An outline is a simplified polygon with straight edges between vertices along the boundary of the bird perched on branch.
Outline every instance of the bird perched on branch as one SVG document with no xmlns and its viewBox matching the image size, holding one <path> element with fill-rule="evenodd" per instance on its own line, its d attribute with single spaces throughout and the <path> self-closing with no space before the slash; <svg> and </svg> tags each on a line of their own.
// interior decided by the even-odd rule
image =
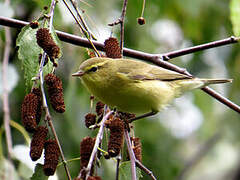
<svg viewBox="0 0 240 180">
<path fill-rule="evenodd" d="M 143 113 L 154 114 L 158 112 L 168 105 L 175 98 L 181 96 L 184 92 L 203 87 L 212 84 L 216 84 L 230 82 L 233 80 L 229 79 L 202 79 L 188 76 L 137 60 L 127 59 L 114 59 L 103 57 L 97 57 L 86 60 L 79 66 L 79 71 L 71 75 L 73 76 L 80 77 L 83 83 L 92 95 L 96 96 L 100 100 L 111 107 L 115 107 L 121 111 L 135 113 Z"/>
</svg>

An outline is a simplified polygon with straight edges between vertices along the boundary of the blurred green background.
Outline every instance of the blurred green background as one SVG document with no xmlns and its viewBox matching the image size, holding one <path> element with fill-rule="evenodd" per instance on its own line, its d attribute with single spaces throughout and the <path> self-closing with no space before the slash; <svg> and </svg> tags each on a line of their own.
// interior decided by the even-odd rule
<svg viewBox="0 0 240 180">
<path fill-rule="evenodd" d="M 173 102 L 171 106 L 152 118 L 141 120 L 134 123 L 135 129 L 135 135 L 141 138 L 143 149 L 143 164 L 151 170 L 158 179 L 165 180 L 181 179 L 192 180 L 208 179 L 219 180 L 235 180 L 240 179 L 240 145 L 239 141 L 240 135 L 240 122 L 239 114 L 220 103 L 199 89 L 187 94 Z M 142 1 L 138 0 L 132 0 L 128 2 L 125 26 L 125 37 L 124 46 L 130 48 L 151 53 L 162 53 L 225 38 L 233 35 L 232 27 L 230 19 L 230 1 L 226 0 L 180 0 L 157 0 L 147 1 L 144 16 L 146 24 L 142 26 L 138 25 L 137 18 L 141 15 Z M 62 42 L 63 50 L 63 56 L 59 62 L 56 74 L 61 77 L 64 87 L 64 94 L 66 106 L 66 112 L 60 115 L 51 110 L 55 125 L 66 159 L 71 159 L 79 156 L 80 142 L 84 136 L 94 136 L 97 132 L 88 130 L 84 124 L 84 115 L 89 112 L 90 106 L 89 94 L 78 79 L 71 77 L 71 73 L 76 71 L 80 63 L 88 57 L 85 48 L 79 47 Z M 205 78 L 234 78 L 234 83 L 212 86 L 219 92 L 237 104 L 240 104 L 240 93 L 239 89 L 240 83 L 239 75 L 240 63 L 240 53 L 238 44 L 233 44 L 180 57 L 169 61 L 186 69 L 195 76 Z M 122 1 L 104 0 L 86 0 L 79 2 L 80 8 L 85 11 L 84 16 L 90 28 L 99 41 L 103 42 L 110 36 L 112 28 L 106 25 L 117 19 L 121 15 Z M 11 119 L 21 124 L 20 110 L 21 103 L 26 93 L 24 83 L 23 74 L 15 45 L 15 41 L 20 29 L 11 29 L 13 41 L 10 60 L 9 74 L 10 94 L 9 98 Z M 25 21 L 34 20 L 40 13 L 44 6 L 49 4 L 49 1 L 31 0 L 11 0 L 11 7 L 3 8 L 0 15 L 8 16 Z M 54 18 L 54 27 L 59 30 L 79 35 L 80 31 L 61 0 L 59 1 Z M 104 179 L 115 179 L 115 161 L 101 159 L 102 166 L 97 172 Z M 15 153 L 18 154 L 26 143 L 22 135 L 16 129 L 12 128 L 12 136 Z M 72 177 L 78 176 L 80 161 L 74 161 L 68 164 Z M 0 26 L 0 57 L 2 57 L 5 43 L 4 28 Z M 67 179 L 62 166 L 57 169 L 58 179 Z M 6 150 L 5 135 L 1 135 L 3 155 L 7 156 Z M 119 25 L 113 28 L 113 36 L 119 37 Z M 2 100 L 0 106 L 0 125 L 3 126 Z M 22 175 L 20 166 L 17 162 L 16 169 Z M 144 180 L 150 179 L 146 174 L 142 172 Z M 0 95 L 2 98 L 2 90 L 1 79 L 0 84 Z M 25 154 L 29 155 L 25 148 Z"/>
</svg>

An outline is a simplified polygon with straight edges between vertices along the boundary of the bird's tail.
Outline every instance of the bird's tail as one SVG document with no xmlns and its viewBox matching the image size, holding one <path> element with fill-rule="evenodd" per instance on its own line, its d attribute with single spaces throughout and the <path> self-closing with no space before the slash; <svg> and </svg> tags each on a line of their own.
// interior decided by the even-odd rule
<svg viewBox="0 0 240 180">
<path fill-rule="evenodd" d="M 226 83 L 234 81 L 231 79 L 199 79 L 205 84 L 202 86 L 206 86 L 211 84 L 215 84 Z"/>
<path fill-rule="evenodd" d="M 232 82 L 232 79 L 206 79 L 196 78 L 192 78 L 194 79 L 189 79 L 176 81 L 176 86 L 177 84 L 176 89 L 178 90 L 177 97 L 178 97 L 183 93 L 187 91 L 199 88 L 202 88 L 211 84 L 218 84 L 223 83 Z"/>
</svg>

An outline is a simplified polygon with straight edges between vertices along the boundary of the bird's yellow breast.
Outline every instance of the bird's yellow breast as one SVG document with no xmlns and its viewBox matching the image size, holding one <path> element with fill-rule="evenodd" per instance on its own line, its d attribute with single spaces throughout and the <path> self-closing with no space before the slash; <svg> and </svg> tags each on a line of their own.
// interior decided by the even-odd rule
<svg viewBox="0 0 240 180">
<path fill-rule="evenodd" d="M 113 79 L 109 76 L 107 81 L 98 81 L 95 79 L 90 80 L 89 78 L 86 79 L 82 78 L 85 85 L 89 90 L 89 91 L 103 102 L 107 104 L 112 107 L 117 107 L 118 110 L 126 112 L 137 113 L 144 113 L 152 111 L 158 112 L 170 102 L 174 98 L 174 94 L 173 87 L 167 82 L 153 80 L 151 81 L 133 81 L 125 80 L 121 78 Z"/>
</svg>

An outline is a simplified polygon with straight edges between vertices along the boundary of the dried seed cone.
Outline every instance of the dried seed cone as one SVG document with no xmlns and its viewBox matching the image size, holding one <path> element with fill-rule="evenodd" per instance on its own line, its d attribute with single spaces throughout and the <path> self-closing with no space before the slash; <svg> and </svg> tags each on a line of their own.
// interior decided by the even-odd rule
<svg viewBox="0 0 240 180">
<path fill-rule="evenodd" d="M 56 76 L 57 75 L 51 74 L 49 74 L 45 76 L 45 81 L 47 86 L 50 102 L 53 108 L 56 112 L 61 113 L 65 112 L 64 96 L 63 93 L 62 83 L 61 79 Z"/>
<path fill-rule="evenodd" d="M 106 124 L 106 127 L 110 129 L 110 135 L 108 145 L 108 153 L 110 157 L 115 157 L 119 154 L 122 147 L 123 141 L 124 129 L 124 125 L 123 121 L 119 118 L 114 118 L 116 119 L 111 120 L 109 124 Z"/>
<path fill-rule="evenodd" d="M 131 138 L 133 146 L 133 151 L 137 160 L 140 160 L 138 161 L 142 162 L 142 145 L 140 139 L 141 138 L 134 137 L 132 138 Z"/>
<path fill-rule="evenodd" d="M 48 131 L 48 129 L 47 128 L 43 126 L 39 126 L 36 130 L 36 131 L 33 135 L 33 137 L 31 141 L 30 152 L 30 156 L 32 160 L 33 161 L 34 161 L 38 160 L 41 156 L 44 146 L 44 142 L 45 143 Z"/>
<path fill-rule="evenodd" d="M 121 58 L 122 56 L 120 47 L 117 39 L 112 37 L 108 38 L 110 39 L 105 40 L 104 44 L 104 48 L 106 53 L 106 56 L 110 58 Z"/>
<path fill-rule="evenodd" d="M 36 129 L 37 125 L 36 120 L 36 116 L 38 108 L 38 96 L 33 93 L 28 93 L 24 98 L 21 108 L 21 116 L 23 125 L 25 128 L 29 133 L 33 133 Z"/>
<path fill-rule="evenodd" d="M 96 115 L 91 113 L 87 113 L 89 114 L 86 114 L 85 119 L 85 125 L 88 129 L 92 124 L 93 126 L 96 122 Z"/>
<path fill-rule="evenodd" d="M 36 34 L 37 44 L 47 53 L 50 58 L 50 59 L 54 59 L 59 57 L 60 53 L 60 49 L 56 44 L 53 39 L 49 31 L 49 29 L 45 28 L 40 28 L 37 32 Z"/>
<path fill-rule="evenodd" d="M 99 116 L 103 115 L 104 109 L 105 104 L 100 101 L 99 100 L 96 104 L 96 112 L 98 116 Z"/>
<path fill-rule="evenodd" d="M 81 158 L 80 163 L 80 167 L 81 171 L 84 167 L 86 168 L 88 164 L 95 142 L 95 138 L 92 138 L 88 136 L 84 138 L 83 139 L 80 144 L 80 156 Z M 93 169 L 94 169 L 92 165 L 91 173 L 89 174 L 93 174 Z M 85 177 L 85 173 L 84 172 L 82 176 Z"/>
<path fill-rule="evenodd" d="M 60 154 L 60 153 L 56 140 L 54 140 L 50 139 L 46 141 L 44 147 L 45 151 L 44 166 L 43 168 L 44 172 L 45 175 L 48 176 L 54 175 L 58 162 Z"/>
<path fill-rule="evenodd" d="M 34 88 L 32 89 L 32 93 L 34 93 L 38 98 L 37 112 L 36 115 L 36 122 L 38 125 L 41 119 L 42 113 L 42 94 L 40 89 L 38 88 Z"/>
<path fill-rule="evenodd" d="M 99 176 L 90 176 L 86 179 L 89 180 L 101 180 L 101 177 Z"/>
</svg>

